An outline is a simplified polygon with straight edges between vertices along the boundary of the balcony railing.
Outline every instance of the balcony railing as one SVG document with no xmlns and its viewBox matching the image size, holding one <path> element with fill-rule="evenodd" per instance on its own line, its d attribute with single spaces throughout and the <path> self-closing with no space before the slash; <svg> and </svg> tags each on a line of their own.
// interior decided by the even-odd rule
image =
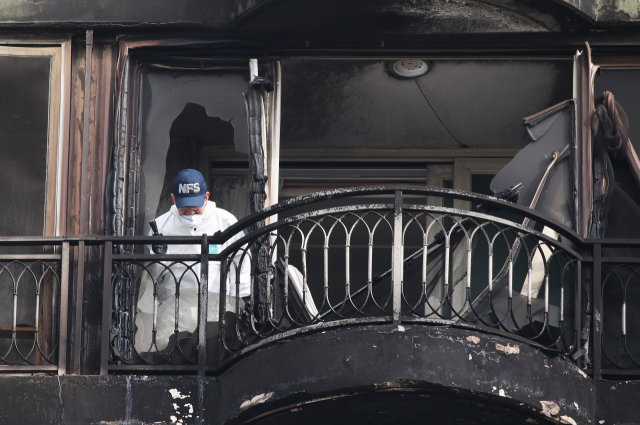
<svg viewBox="0 0 640 425">
<path fill-rule="evenodd" d="M 101 372 L 164 371 L 205 374 L 225 367 L 252 350 L 293 335 L 319 331 L 330 327 L 382 323 L 462 327 L 506 336 L 554 355 L 562 355 L 595 376 L 640 375 L 640 270 L 640 240 L 584 240 L 571 230 L 531 210 L 495 198 L 445 189 L 396 186 L 352 188 L 316 193 L 277 204 L 244 219 L 221 233 L 199 237 L 118 237 L 0 238 L 0 246 L 36 245 L 44 254 L 4 254 L 1 258 L 0 286 L 13 296 L 13 320 L 0 324 L 11 328 L 11 337 L 0 335 L 9 350 L 0 360 L 0 370 L 44 368 L 64 372 L 65 353 L 78 349 L 66 340 L 67 312 L 77 329 L 82 309 L 69 310 L 69 246 L 102 245 L 103 290 Z M 475 207 L 467 210 L 425 205 L 426 197 L 470 201 Z M 183 253 L 158 255 L 150 252 L 151 244 L 168 244 Z M 21 323 L 27 297 L 33 297 L 32 322 Z M 29 347 L 20 338 L 21 332 L 31 335 Z M 34 290 L 26 294 L 27 277 Z"/>
<path fill-rule="evenodd" d="M 515 205 L 489 198 L 445 190 L 399 187 L 395 188 L 364 188 L 315 194 L 272 209 L 280 211 L 322 201 L 336 196 L 356 198 L 365 195 L 393 194 L 393 203 L 357 204 L 306 212 L 278 221 L 249 234 L 222 251 L 222 272 L 233 271 L 241 266 L 236 260 L 242 252 L 249 252 L 255 279 L 260 274 L 266 275 L 260 285 L 254 284 L 246 306 L 239 302 L 240 293 L 230 293 L 221 285 L 221 299 L 234 295 L 235 303 L 220 303 L 220 341 L 228 359 L 253 348 L 296 333 L 340 325 L 387 322 L 398 324 L 413 322 L 471 327 L 507 335 L 555 354 L 572 355 L 580 350 L 580 272 L 584 258 L 568 244 L 501 216 L 507 213 L 538 223 L 538 227 L 551 226 L 562 234 L 563 241 L 576 242 L 580 239 L 575 233 Z M 469 200 L 483 205 L 476 211 L 404 203 L 402 197 L 407 196 L 438 196 Z M 224 309 L 230 304 L 236 307 L 228 312 Z"/>
<path fill-rule="evenodd" d="M 46 372 L 65 371 L 65 366 L 67 337 L 69 262 L 69 243 L 59 239 L 53 240 L 21 238 L 13 238 L 13 241 L 5 241 L 2 245 L 0 257 L 0 297 L 2 305 L 0 312 L 0 371 Z"/>
</svg>

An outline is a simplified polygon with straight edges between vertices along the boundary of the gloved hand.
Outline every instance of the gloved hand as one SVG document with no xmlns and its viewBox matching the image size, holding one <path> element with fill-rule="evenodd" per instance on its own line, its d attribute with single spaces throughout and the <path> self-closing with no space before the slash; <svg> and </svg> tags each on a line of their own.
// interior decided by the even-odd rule
<svg viewBox="0 0 640 425">
<path fill-rule="evenodd" d="M 152 248 L 152 251 L 156 254 L 166 254 L 168 249 L 167 245 L 165 244 L 153 244 L 151 248 Z M 153 236 L 163 236 L 162 234 L 158 233 L 158 229 L 155 220 L 153 220 L 149 222 L 152 230 L 153 232 Z"/>
</svg>

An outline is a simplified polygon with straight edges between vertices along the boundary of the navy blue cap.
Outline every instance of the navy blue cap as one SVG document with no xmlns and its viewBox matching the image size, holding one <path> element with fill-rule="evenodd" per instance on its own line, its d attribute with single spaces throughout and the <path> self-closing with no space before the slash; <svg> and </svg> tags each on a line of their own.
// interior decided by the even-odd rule
<svg viewBox="0 0 640 425">
<path fill-rule="evenodd" d="M 199 171 L 191 169 L 185 169 L 179 173 L 173 183 L 172 190 L 173 195 L 174 195 L 177 208 L 190 207 L 203 207 L 205 196 L 207 192 L 207 186 L 203 176 Z"/>
</svg>

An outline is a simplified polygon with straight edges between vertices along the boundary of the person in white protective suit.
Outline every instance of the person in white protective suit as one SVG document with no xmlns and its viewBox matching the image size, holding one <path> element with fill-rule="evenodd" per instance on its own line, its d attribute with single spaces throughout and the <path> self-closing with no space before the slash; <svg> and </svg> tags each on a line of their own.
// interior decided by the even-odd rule
<svg viewBox="0 0 640 425">
<path fill-rule="evenodd" d="M 178 331 L 194 332 L 197 326 L 198 308 L 198 283 L 200 275 L 200 265 L 196 264 L 191 267 L 182 264 L 164 263 L 149 267 L 146 279 L 143 279 L 138 306 L 138 330 L 136 336 L 136 349 L 140 352 L 155 351 L 156 347 L 152 347 L 153 312 L 154 302 L 152 277 L 157 279 L 157 293 L 156 344 L 159 351 L 166 348 L 170 337 L 174 335 L 176 326 L 175 313 L 178 308 Z M 216 207 L 215 203 L 209 200 L 206 183 L 201 173 L 195 170 L 189 169 L 180 172 L 174 181 L 171 195 L 174 203 L 168 212 L 162 215 L 155 220 L 159 234 L 166 236 L 198 236 L 203 234 L 212 235 L 219 231 L 223 231 L 238 221 L 231 213 Z M 248 252 L 240 267 L 239 288 L 236 288 L 236 270 L 232 266 L 227 278 L 227 311 L 236 311 L 236 296 L 245 297 L 250 295 L 250 263 Z M 208 273 L 208 322 L 217 322 L 220 290 L 220 261 L 210 261 Z M 201 244 L 193 245 L 168 245 L 166 254 L 200 254 Z M 209 254 L 217 254 L 244 235 L 240 233 L 222 245 L 209 245 Z M 176 280 L 179 281 L 179 307 L 176 306 Z M 239 250 L 234 261 L 239 265 L 243 250 Z M 152 251 L 158 251 L 158 245 L 153 245 Z M 192 262 L 185 263 L 190 266 Z"/>
</svg>

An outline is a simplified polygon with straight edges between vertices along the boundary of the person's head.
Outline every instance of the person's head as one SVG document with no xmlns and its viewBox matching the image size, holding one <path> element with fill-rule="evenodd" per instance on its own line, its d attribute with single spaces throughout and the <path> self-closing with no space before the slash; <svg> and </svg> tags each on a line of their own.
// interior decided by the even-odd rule
<svg viewBox="0 0 640 425">
<path fill-rule="evenodd" d="M 196 214 L 203 214 L 206 203 L 209 198 L 209 193 L 203 176 L 199 171 L 191 169 L 187 169 L 180 172 L 173 183 L 171 197 L 178 210 L 178 213 L 182 216 L 188 216 Z"/>
</svg>

